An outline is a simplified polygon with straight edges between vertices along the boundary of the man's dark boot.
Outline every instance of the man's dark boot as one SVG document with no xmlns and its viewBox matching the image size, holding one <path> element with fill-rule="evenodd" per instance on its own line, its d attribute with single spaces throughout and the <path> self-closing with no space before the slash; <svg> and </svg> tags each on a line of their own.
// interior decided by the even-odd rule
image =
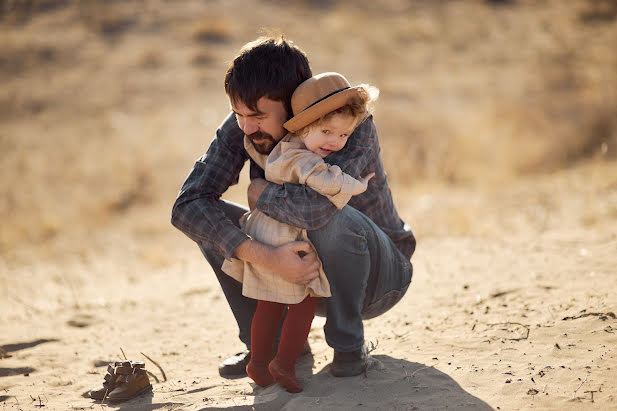
<svg viewBox="0 0 617 411">
<path fill-rule="evenodd" d="M 226 378 L 238 378 L 246 376 L 246 366 L 249 362 L 251 358 L 251 354 L 250 350 L 245 350 L 245 351 L 238 353 L 231 357 L 224 360 L 219 366 L 219 376 Z M 303 350 L 301 355 L 303 355 L 311 353 L 311 348 L 308 341 L 304 344 Z"/>
<path fill-rule="evenodd" d="M 224 360 L 219 366 L 219 372 L 220 376 L 225 377 L 239 377 L 246 376 L 246 367 L 249 362 L 251 358 L 251 353 L 249 350 L 245 350 L 231 357 Z"/>
<path fill-rule="evenodd" d="M 351 352 L 341 352 L 335 351 L 333 361 L 330 366 L 331 373 L 336 377 L 347 377 L 359 375 L 372 368 L 375 368 L 379 366 L 379 361 L 373 358 L 367 351 L 366 347 L 363 346 L 361 349 Z"/>
</svg>

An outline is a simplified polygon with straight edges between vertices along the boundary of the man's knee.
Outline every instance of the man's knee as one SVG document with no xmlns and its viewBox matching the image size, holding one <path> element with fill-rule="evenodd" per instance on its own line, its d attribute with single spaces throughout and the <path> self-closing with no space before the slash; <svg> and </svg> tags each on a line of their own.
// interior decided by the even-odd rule
<svg viewBox="0 0 617 411">
<path fill-rule="evenodd" d="M 308 233 L 309 238 L 316 248 L 318 252 L 322 249 L 331 249 L 350 248 L 353 252 L 362 251 L 366 248 L 366 233 L 368 228 L 365 220 L 367 219 L 361 213 L 349 206 L 346 206 L 342 209 L 337 211 L 330 219 L 326 225 L 319 229 L 310 231 Z"/>
</svg>

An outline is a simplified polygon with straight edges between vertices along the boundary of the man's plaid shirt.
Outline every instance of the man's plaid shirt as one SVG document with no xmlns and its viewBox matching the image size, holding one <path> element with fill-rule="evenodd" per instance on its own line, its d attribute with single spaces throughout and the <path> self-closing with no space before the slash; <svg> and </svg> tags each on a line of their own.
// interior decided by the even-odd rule
<svg viewBox="0 0 617 411">
<path fill-rule="evenodd" d="M 235 114 L 231 113 L 218 128 L 215 137 L 205 155 L 198 159 L 180 191 L 172 210 L 172 224 L 203 247 L 216 249 L 227 258 L 231 257 L 235 249 L 249 237 L 225 216 L 219 205 L 220 196 L 231 186 L 238 183 L 240 173 L 247 160 L 251 161 L 250 178 L 264 178 L 264 171 L 251 160 L 243 146 L 244 134 L 237 124 Z M 411 230 L 400 218 L 394 205 L 381 158 L 377 132 L 372 117 L 356 127 L 343 149 L 328 156 L 325 160 L 328 164 L 338 165 L 345 172 L 356 178 L 375 172 L 365 192 L 351 198 L 348 205 L 364 213 L 391 238 L 399 250 L 408 258 L 414 253 L 416 242 Z M 276 220 L 311 231 L 325 225 L 337 209 L 330 201 L 305 185 L 287 183 L 280 185 L 270 183 L 256 202 L 258 209 Z"/>
</svg>

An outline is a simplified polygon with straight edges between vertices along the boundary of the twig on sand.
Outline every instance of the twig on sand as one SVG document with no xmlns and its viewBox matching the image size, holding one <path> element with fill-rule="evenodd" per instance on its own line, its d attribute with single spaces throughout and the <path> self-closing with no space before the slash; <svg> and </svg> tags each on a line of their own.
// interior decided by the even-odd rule
<svg viewBox="0 0 617 411">
<path fill-rule="evenodd" d="M 175 391 L 183 391 L 183 392 L 171 396 L 171 398 L 184 395 L 191 394 L 192 394 L 205 391 L 210 389 L 216 387 L 216 385 L 211 385 L 191 390 L 187 391 L 183 388 L 182 389 L 174 390 Z"/>
<path fill-rule="evenodd" d="M 501 297 L 508 294 L 518 291 L 518 289 L 516 288 L 514 289 L 498 292 L 496 292 L 490 295 L 489 294 L 489 298 L 496 298 Z"/>
<path fill-rule="evenodd" d="M 45 394 L 43 394 L 44 398 L 45 398 L 45 402 L 43 402 L 40 395 L 38 395 L 38 399 L 39 403 L 34 405 L 36 407 L 41 408 L 46 406 L 46 404 L 44 403 L 48 402 L 48 400 Z M 34 402 L 35 401 L 37 400 L 35 398 L 31 396 Z"/>
<path fill-rule="evenodd" d="M 514 338 L 509 338 L 506 340 L 515 341 L 527 340 L 529 336 L 530 332 L 530 330 L 529 325 L 524 324 L 517 322 L 505 322 L 503 323 L 495 323 L 487 324 L 488 326 L 509 325 L 518 325 L 526 329 L 526 335 L 522 337 Z"/>
<path fill-rule="evenodd" d="M 62 274 L 61 276 L 63 280 L 68 286 L 70 290 L 73 297 L 74 302 L 74 306 L 72 306 L 76 309 L 80 309 L 80 305 L 78 301 L 78 296 L 74 286 L 73 282 L 69 280 L 65 274 Z"/>
<path fill-rule="evenodd" d="M 434 368 L 433 366 L 428 366 L 421 368 L 413 372 L 410 376 L 410 378 L 412 377 L 418 372 L 425 369 Z"/>
<path fill-rule="evenodd" d="M 572 399 L 576 398 L 576 394 L 577 392 L 587 380 L 588 378 L 588 374 L 578 387 L 574 390 Z"/>
<path fill-rule="evenodd" d="M 109 391 L 109 389 L 106 389 L 106 390 L 101 403 L 101 407 L 103 407 L 103 405 L 108 397 Z"/>
<path fill-rule="evenodd" d="M 551 316 L 554 322 L 556 320 L 554 315 L 551 309 L 550 305 L 546 307 L 547 310 Z"/>
<path fill-rule="evenodd" d="M 568 316 L 563 318 L 562 320 L 572 320 L 590 316 L 598 316 L 603 321 L 609 318 L 609 317 L 613 319 L 617 319 L 617 316 L 612 312 L 600 313 L 602 312 L 593 312 L 589 313 L 585 313 L 577 316 Z"/>
<path fill-rule="evenodd" d="M 379 342 L 379 341 L 377 338 L 375 343 L 374 343 L 371 341 L 369 341 L 369 343 L 367 346 L 367 354 L 369 354 L 374 351 L 375 351 L 378 346 Z"/>
<path fill-rule="evenodd" d="M 167 378 L 165 373 L 163 369 L 158 363 L 142 352 L 139 353 L 142 355 L 154 364 L 160 371 L 162 375 L 164 383 L 166 380 L 167 382 Z"/>
<path fill-rule="evenodd" d="M 9 294 L 9 297 L 16 301 L 18 303 L 22 304 L 22 305 L 38 314 L 41 314 L 41 310 L 33 306 L 28 304 L 15 295 Z"/>
<path fill-rule="evenodd" d="M 376 338 L 376 344 L 371 341 L 366 345 L 367 357 L 369 357 L 369 354 L 375 350 L 378 346 L 379 341 Z M 369 377 L 368 376 L 368 370 L 370 367 L 367 361 L 364 365 L 363 368 L 363 373 L 365 378 Z M 378 365 L 379 363 L 377 360 L 373 359 L 374 362 L 375 360 Z"/>
<path fill-rule="evenodd" d="M 153 373 L 147 370 L 146 369 L 146 373 L 153 378 L 154 378 L 156 383 L 159 383 L 159 380 L 157 376 Z"/>
<path fill-rule="evenodd" d="M 487 297 L 487 301 L 489 299 L 493 299 L 502 297 L 509 294 L 517 292 L 520 289 L 516 288 L 512 289 L 503 291 L 495 292 L 491 294 Z M 478 299 L 475 304 L 477 306 L 483 304 L 485 300 L 481 298 L 480 299 L 478 295 Z"/>
<path fill-rule="evenodd" d="M 594 403 L 594 393 L 599 391 L 595 390 L 587 390 L 589 391 L 584 391 L 584 393 L 590 393 L 591 395 L 591 402 Z"/>
<path fill-rule="evenodd" d="M 410 379 L 414 377 L 414 375 L 420 371 L 430 368 L 433 368 L 433 366 L 427 366 L 420 368 L 415 371 L 409 375 L 407 375 L 407 371 L 405 370 L 404 369 L 406 376 L 403 378 L 407 379 Z"/>
<path fill-rule="evenodd" d="M 121 346 L 120 349 L 125 360 L 126 361 L 128 361 L 128 359 Z"/>
</svg>

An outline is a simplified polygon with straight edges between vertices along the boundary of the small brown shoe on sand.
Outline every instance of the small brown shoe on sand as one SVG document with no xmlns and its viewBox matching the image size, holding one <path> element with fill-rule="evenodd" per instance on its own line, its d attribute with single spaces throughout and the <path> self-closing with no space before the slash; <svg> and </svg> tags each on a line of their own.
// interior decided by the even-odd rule
<svg viewBox="0 0 617 411">
<path fill-rule="evenodd" d="M 117 385 L 115 389 L 108 394 L 109 401 L 116 402 L 128 400 L 152 390 L 152 386 L 150 383 L 146 370 L 143 368 L 134 367 L 130 374 L 120 374 L 126 370 L 116 370 L 119 375 L 117 379 Z"/>
<path fill-rule="evenodd" d="M 89 394 L 91 398 L 102 401 L 107 398 L 113 401 L 123 401 L 134 397 L 144 392 L 151 390 L 151 386 L 145 368 L 145 363 L 140 361 L 117 361 L 112 365 L 110 364 L 105 375 L 103 384 L 91 390 Z M 112 392 L 117 392 L 112 398 Z"/>
<path fill-rule="evenodd" d="M 103 400 L 104 397 L 117 387 L 116 380 L 117 376 L 115 372 L 117 367 L 126 366 L 130 366 L 130 361 L 117 361 L 112 365 L 108 365 L 107 372 L 104 377 L 102 385 L 92 389 L 89 393 L 90 397 L 96 400 Z"/>
</svg>

